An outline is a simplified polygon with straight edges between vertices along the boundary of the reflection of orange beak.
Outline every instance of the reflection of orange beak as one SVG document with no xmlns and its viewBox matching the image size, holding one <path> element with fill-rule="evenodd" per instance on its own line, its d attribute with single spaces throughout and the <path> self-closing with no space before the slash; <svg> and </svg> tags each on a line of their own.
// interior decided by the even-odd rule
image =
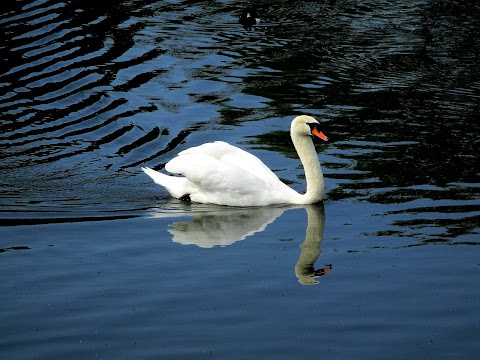
<svg viewBox="0 0 480 360">
<path fill-rule="evenodd" d="M 331 271 L 332 269 L 332 265 L 330 264 L 328 264 L 327 267 L 315 270 L 314 272 L 314 276 L 321 276 L 325 275 Z"/>
<path fill-rule="evenodd" d="M 318 130 L 316 129 L 318 128 L 314 128 L 312 132 L 312 134 L 325 141 L 329 141 L 328 140 L 327 136 L 323 134 L 324 133 Z"/>
</svg>

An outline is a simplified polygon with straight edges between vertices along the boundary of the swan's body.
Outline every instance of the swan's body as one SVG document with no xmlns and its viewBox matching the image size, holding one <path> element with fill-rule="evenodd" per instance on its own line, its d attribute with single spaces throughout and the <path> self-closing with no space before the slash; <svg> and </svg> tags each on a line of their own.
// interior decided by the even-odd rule
<svg viewBox="0 0 480 360">
<path fill-rule="evenodd" d="M 322 172 L 311 136 L 314 135 L 326 141 L 328 139 L 316 127 L 320 124 L 312 117 L 303 115 L 295 118 L 292 122 L 290 131 L 292 140 L 304 168 L 307 185 L 307 190 L 305 194 L 300 194 L 286 185 L 259 159 L 250 153 L 224 142 L 218 141 L 201 145 L 184 150 L 166 164 L 165 169 L 170 173 L 183 175 L 179 177 L 166 175 L 146 167 L 141 169 L 157 183 L 162 186 L 174 197 L 194 202 L 236 206 L 263 206 L 273 204 L 310 204 L 323 200 L 324 192 L 324 181 Z"/>
</svg>

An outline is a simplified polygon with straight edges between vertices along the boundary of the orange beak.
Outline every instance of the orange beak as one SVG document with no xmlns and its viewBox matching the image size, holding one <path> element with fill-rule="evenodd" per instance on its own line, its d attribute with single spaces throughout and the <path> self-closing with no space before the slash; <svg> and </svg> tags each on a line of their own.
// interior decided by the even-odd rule
<svg viewBox="0 0 480 360">
<path fill-rule="evenodd" d="M 328 140 L 327 136 L 323 134 L 324 133 L 318 130 L 316 129 L 318 128 L 314 128 L 312 132 L 312 134 L 325 141 L 329 141 Z"/>
</svg>

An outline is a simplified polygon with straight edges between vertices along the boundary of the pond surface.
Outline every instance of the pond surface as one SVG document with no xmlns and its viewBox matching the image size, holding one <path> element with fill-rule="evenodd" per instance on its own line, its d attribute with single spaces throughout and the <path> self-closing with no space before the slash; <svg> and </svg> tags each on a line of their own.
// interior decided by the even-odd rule
<svg viewBox="0 0 480 360">
<path fill-rule="evenodd" d="M 0 355 L 6 359 L 201 359 L 205 358 L 230 359 L 373 359 L 475 358 L 480 352 L 480 205 L 479 140 L 480 84 L 479 5 L 474 2 L 440 0 L 378 1 L 259 1 L 255 4 L 262 21 L 249 31 L 237 21 L 247 1 L 37 1 L 6 2 L 0 15 L 2 67 L 0 78 Z M 305 188 L 302 168 L 288 137 L 289 123 L 298 114 L 309 114 L 319 119 L 329 142 L 316 145 L 325 176 L 327 198 L 323 204 L 298 207 L 233 208 L 183 203 L 172 199 L 139 170 L 144 165 L 160 170 L 179 151 L 208 141 L 223 140 L 258 155 L 281 179 L 300 192 Z"/>
</svg>

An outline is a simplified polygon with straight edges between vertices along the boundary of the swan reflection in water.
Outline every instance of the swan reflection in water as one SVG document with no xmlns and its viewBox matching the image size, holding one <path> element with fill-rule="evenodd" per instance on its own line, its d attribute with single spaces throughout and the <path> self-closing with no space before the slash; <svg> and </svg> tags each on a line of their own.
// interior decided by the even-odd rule
<svg viewBox="0 0 480 360">
<path fill-rule="evenodd" d="M 332 268 L 331 263 L 323 268 L 315 269 L 314 265 L 321 253 L 320 245 L 324 236 L 325 216 L 324 203 L 301 206 L 273 206 L 253 208 L 236 208 L 192 203 L 186 204 L 172 200 L 164 207 L 156 209 L 149 216 L 153 218 L 194 217 L 188 221 L 176 221 L 170 224 L 168 230 L 172 237 L 172 241 L 185 245 L 194 245 L 204 248 L 211 248 L 215 246 L 227 246 L 244 239 L 256 233 L 264 231 L 268 225 L 272 223 L 287 210 L 304 208 L 307 214 L 307 227 L 304 241 L 300 246 L 301 251 L 298 261 L 295 266 L 295 273 L 300 283 L 304 285 L 318 284 L 317 278 L 330 272 Z"/>
</svg>

